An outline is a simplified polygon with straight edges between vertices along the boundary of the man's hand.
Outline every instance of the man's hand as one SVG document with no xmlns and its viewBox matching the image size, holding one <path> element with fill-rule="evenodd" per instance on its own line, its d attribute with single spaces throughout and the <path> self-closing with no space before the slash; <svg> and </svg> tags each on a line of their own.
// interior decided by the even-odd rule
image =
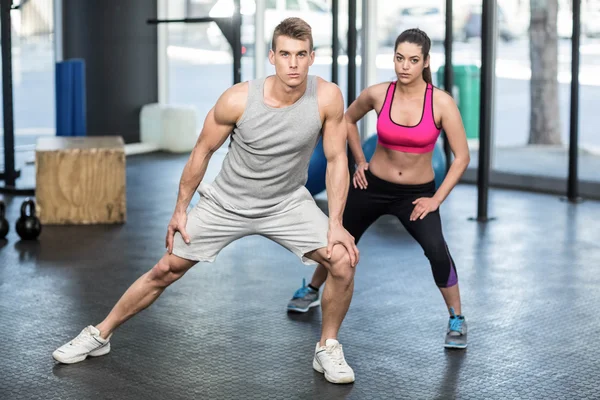
<svg viewBox="0 0 600 400">
<path fill-rule="evenodd" d="M 436 211 L 440 207 L 440 202 L 433 198 L 427 197 L 422 197 L 424 198 L 419 198 L 412 203 L 415 205 L 410 217 L 410 221 L 414 221 L 418 219 L 423 219 L 428 213 Z"/>
<path fill-rule="evenodd" d="M 190 243 L 190 239 L 185 229 L 187 221 L 187 214 L 184 212 L 177 212 L 173 214 L 173 215 L 169 223 L 166 238 L 166 247 L 169 254 L 172 254 L 174 238 L 175 232 L 180 232 L 185 243 Z"/>
<path fill-rule="evenodd" d="M 333 248 L 336 244 L 340 244 L 345 247 L 349 255 L 352 267 L 356 266 L 359 260 L 359 251 L 355 243 L 354 238 L 341 224 L 337 223 L 335 224 L 330 224 L 329 228 L 328 235 L 327 258 L 330 259 L 332 254 Z"/>
</svg>

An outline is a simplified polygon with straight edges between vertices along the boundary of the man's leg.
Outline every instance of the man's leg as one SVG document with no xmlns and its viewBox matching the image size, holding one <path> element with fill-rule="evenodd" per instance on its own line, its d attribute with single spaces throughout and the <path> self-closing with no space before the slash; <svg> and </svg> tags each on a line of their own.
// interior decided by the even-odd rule
<svg viewBox="0 0 600 400">
<path fill-rule="evenodd" d="M 371 188 L 364 190 L 351 187 L 348 196 L 343 217 L 343 224 L 346 230 L 354 237 L 357 244 L 366 230 L 386 211 L 387 203 L 377 197 L 377 191 Z M 316 268 L 311 279 L 310 286 L 306 288 L 300 288 L 294 295 L 288 304 L 288 311 L 304 312 L 308 311 L 315 298 L 318 298 L 318 291 L 326 281 L 328 277 L 328 268 L 320 263 Z"/>
<path fill-rule="evenodd" d="M 350 259 L 347 250 L 341 245 L 334 246 L 331 258 L 327 260 L 325 247 L 306 254 L 305 256 L 319 263 L 328 271 L 326 283 L 321 302 L 323 316 L 322 319 L 322 330 L 320 342 L 321 347 L 325 345 L 327 339 L 336 339 L 343 320 L 348 310 L 353 295 L 355 268 L 351 266 Z"/>
<path fill-rule="evenodd" d="M 77 337 L 60 347 L 52 354 L 57 361 L 64 363 L 76 363 L 84 360 L 89 356 L 99 356 L 107 354 L 110 350 L 110 337 L 115 329 L 132 317 L 152 304 L 168 286 L 183 276 L 198 260 L 209 262 L 213 261 L 221 250 L 234 240 L 244 235 L 246 222 L 241 218 L 233 215 L 209 199 L 202 197 L 196 206 L 189 212 L 187 221 L 186 230 L 192 242 L 186 244 L 179 233 L 175 233 L 173 254 L 165 254 L 154 267 L 135 281 L 122 296 L 104 320 L 95 326 L 91 325 L 83 329 Z"/>
<path fill-rule="evenodd" d="M 348 309 L 352 297 L 354 273 L 355 268 L 351 266 L 350 257 L 344 246 L 334 245 L 330 259 L 325 255 L 328 242 L 329 219 L 316 204 L 308 191 L 304 188 L 299 188 L 274 214 L 255 221 L 255 232 L 278 243 L 299 257 L 305 265 L 323 264 L 329 273 L 323 299 L 323 328 L 321 337 L 314 350 L 313 368 L 324 374 L 326 379 L 333 383 L 348 383 L 354 381 L 354 372 L 345 361 L 341 345 L 336 340 L 339 329 Z"/>
<path fill-rule="evenodd" d="M 154 267 L 135 281 L 125 292 L 105 319 L 98 325 L 85 327 L 78 336 L 53 352 L 53 358 L 62 363 L 70 364 L 83 361 L 89 356 L 101 356 L 110 353 L 110 337 L 117 328 L 129 319 L 152 304 L 168 286 L 183 276 L 197 262 L 188 260 L 172 255 L 166 254 Z"/>
<path fill-rule="evenodd" d="M 340 384 L 355 382 L 355 375 L 353 370 L 346 362 L 342 346 L 337 339 L 339 330 L 348 310 L 353 295 L 355 268 L 351 265 L 349 253 L 343 245 L 335 245 L 329 260 L 326 256 L 326 248 L 320 248 L 304 255 L 306 257 L 318 262 L 326 268 L 328 273 L 326 283 L 321 302 L 322 310 L 322 331 L 320 341 L 316 345 L 313 361 L 313 369 L 323 374 L 328 382 Z"/>
<path fill-rule="evenodd" d="M 175 233 L 173 254 L 165 254 L 153 268 L 136 280 L 132 286 L 126 291 L 108 315 L 96 328 L 101 332 L 102 338 L 106 338 L 119 326 L 132 317 L 152 304 L 168 286 L 180 278 L 198 262 L 190 259 L 202 260 L 210 262 L 214 260 L 220 251 L 237 238 L 243 236 L 246 222 L 243 218 L 233 215 L 211 199 L 202 196 L 197 205 L 189 212 L 187 221 L 186 230 L 191 239 L 189 244 L 184 243 L 180 234 Z"/>
<path fill-rule="evenodd" d="M 161 295 L 166 288 L 180 278 L 192 267 L 198 262 L 187 260 L 174 255 L 165 254 L 153 268 L 140 277 L 130 286 L 119 300 L 105 319 L 99 324 L 95 326 L 100 332 L 102 338 L 106 339 L 121 325 L 129 319 L 149 306 Z"/>
</svg>

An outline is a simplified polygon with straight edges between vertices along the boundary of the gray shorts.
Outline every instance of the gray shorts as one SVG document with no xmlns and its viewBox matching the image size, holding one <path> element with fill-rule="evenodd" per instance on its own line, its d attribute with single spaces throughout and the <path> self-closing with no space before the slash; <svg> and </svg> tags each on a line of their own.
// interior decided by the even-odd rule
<svg viewBox="0 0 600 400">
<path fill-rule="evenodd" d="M 298 256 L 304 264 L 313 266 L 316 262 L 303 256 L 307 253 L 327 246 L 328 218 L 318 206 L 306 188 L 302 187 L 297 190 L 285 201 L 267 210 L 240 210 L 223 203 L 212 186 L 202 183 L 199 188 L 200 200 L 188 214 L 186 230 L 190 238 L 190 243 L 186 244 L 179 233 L 175 234 L 173 252 L 176 256 L 193 261 L 212 262 L 223 248 L 237 239 L 250 235 L 261 235 L 272 240 Z"/>
</svg>

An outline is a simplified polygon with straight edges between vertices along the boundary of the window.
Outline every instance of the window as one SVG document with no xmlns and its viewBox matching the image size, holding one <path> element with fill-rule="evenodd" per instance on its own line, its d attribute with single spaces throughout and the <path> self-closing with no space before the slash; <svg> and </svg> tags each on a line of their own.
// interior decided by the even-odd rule
<svg viewBox="0 0 600 400">
<path fill-rule="evenodd" d="M 286 0 L 286 8 L 287 10 L 300 11 L 301 9 L 300 5 L 298 0 Z"/>
<path fill-rule="evenodd" d="M 314 2 L 309 0 L 308 2 L 307 0 L 308 7 L 310 11 L 321 12 L 327 12 L 327 10 L 325 9 L 320 5 Z"/>
<path fill-rule="evenodd" d="M 277 7 L 277 0 L 267 0 L 266 3 L 266 9 L 276 9 Z"/>
<path fill-rule="evenodd" d="M 441 14 L 441 10 L 437 8 L 433 7 L 415 7 L 413 8 L 407 8 L 402 11 L 402 15 L 407 16 L 415 16 L 436 15 Z"/>
</svg>

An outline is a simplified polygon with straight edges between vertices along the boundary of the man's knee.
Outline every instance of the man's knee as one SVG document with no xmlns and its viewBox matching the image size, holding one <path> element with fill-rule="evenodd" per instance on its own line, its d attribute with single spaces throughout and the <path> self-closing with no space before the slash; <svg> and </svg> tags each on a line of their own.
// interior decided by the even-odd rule
<svg viewBox="0 0 600 400">
<path fill-rule="evenodd" d="M 328 271 L 331 276 L 336 279 L 343 280 L 348 282 L 352 280 L 354 276 L 355 269 L 356 268 L 352 267 L 350 257 L 347 250 L 342 246 L 335 246 L 332 252 L 331 258 L 329 260 Z"/>
<path fill-rule="evenodd" d="M 166 256 L 159 260 L 157 264 L 150 270 L 149 277 L 153 284 L 154 284 L 158 287 L 167 287 L 181 277 L 186 271 L 174 265 L 173 261 L 170 257 Z"/>
</svg>

